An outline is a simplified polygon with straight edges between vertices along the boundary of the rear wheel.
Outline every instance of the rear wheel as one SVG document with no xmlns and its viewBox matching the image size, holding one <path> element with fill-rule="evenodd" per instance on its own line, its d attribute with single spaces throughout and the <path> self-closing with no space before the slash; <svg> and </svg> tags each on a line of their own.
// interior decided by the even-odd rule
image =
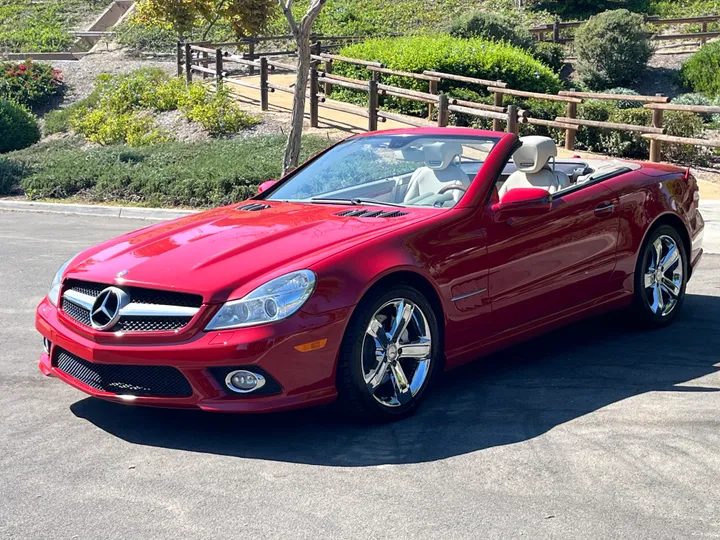
<svg viewBox="0 0 720 540">
<path fill-rule="evenodd" d="M 686 250 L 678 232 L 670 225 L 662 225 L 650 232 L 641 250 L 636 268 L 634 310 L 641 317 L 641 322 L 647 326 L 663 326 L 671 323 L 678 314 L 685 296 L 688 264 Z"/>
<path fill-rule="evenodd" d="M 423 398 L 439 366 L 439 330 L 435 313 L 426 298 L 417 290 L 406 285 L 393 286 L 391 291 L 370 293 L 361 303 L 356 310 L 346 332 L 340 353 L 337 382 L 339 396 L 338 402 L 344 411 L 354 417 L 365 420 L 386 421 L 403 418 L 413 413 Z"/>
</svg>

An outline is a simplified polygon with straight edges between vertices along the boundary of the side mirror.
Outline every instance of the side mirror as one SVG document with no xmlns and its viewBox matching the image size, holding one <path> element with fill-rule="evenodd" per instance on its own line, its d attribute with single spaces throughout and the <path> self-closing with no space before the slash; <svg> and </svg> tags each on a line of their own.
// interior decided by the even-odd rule
<svg viewBox="0 0 720 540">
<path fill-rule="evenodd" d="M 273 186 L 277 183 L 277 180 L 269 180 L 259 185 L 257 193 L 259 194 L 267 190 Z"/>
<path fill-rule="evenodd" d="M 498 221 L 506 220 L 510 218 L 529 217 L 542 215 L 548 213 L 552 207 L 552 198 L 548 191 L 542 188 L 533 188 L 517 188 L 507 191 L 499 202 L 493 205 L 492 209 L 495 214 L 495 219 Z"/>
</svg>

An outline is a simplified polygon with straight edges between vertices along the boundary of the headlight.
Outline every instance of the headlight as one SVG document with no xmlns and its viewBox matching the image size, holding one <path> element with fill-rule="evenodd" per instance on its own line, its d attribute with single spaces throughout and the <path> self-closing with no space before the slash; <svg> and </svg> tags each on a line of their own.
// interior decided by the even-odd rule
<svg viewBox="0 0 720 540">
<path fill-rule="evenodd" d="M 47 296 L 50 301 L 53 305 L 57 306 L 59 300 L 59 296 L 62 282 L 62 277 L 64 272 L 73 259 L 71 259 L 65 262 L 58 270 L 54 277 Z"/>
<path fill-rule="evenodd" d="M 298 311 L 311 295 L 314 289 L 316 281 L 315 274 L 309 270 L 299 270 L 274 279 L 256 289 L 240 300 L 231 301 L 224 304 L 204 330 L 217 330 L 252 326 L 281 320 L 288 317 Z"/>
</svg>

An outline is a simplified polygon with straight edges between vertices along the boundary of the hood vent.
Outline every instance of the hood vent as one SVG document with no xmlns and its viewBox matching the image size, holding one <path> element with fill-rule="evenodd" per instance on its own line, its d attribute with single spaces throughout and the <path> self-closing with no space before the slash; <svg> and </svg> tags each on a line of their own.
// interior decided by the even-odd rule
<svg viewBox="0 0 720 540">
<path fill-rule="evenodd" d="M 348 210 L 335 214 L 336 216 L 349 217 L 378 218 L 393 218 L 403 216 L 408 214 L 407 212 L 395 211 L 372 210 L 362 209 L 357 209 L 355 210 Z"/>
<path fill-rule="evenodd" d="M 237 207 L 237 210 L 248 211 L 259 211 L 267 209 L 272 207 L 270 205 L 255 203 L 248 203 Z"/>
</svg>

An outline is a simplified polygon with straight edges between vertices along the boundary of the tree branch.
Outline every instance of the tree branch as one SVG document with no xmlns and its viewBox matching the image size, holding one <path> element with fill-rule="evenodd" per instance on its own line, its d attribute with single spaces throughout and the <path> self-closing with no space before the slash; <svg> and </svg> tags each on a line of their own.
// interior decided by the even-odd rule
<svg viewBox="0 0 720 540">
<path fill-rule="evenodd" d="M 283 0 L 277 0 L 281 10 L 285 16 L 287 20 L 292 33 L 296 38 L 299 32 L 299 29 L 292 12 L 292 6 L 293 0 L 287 0 L 287 3 Z"/>
</svg>

